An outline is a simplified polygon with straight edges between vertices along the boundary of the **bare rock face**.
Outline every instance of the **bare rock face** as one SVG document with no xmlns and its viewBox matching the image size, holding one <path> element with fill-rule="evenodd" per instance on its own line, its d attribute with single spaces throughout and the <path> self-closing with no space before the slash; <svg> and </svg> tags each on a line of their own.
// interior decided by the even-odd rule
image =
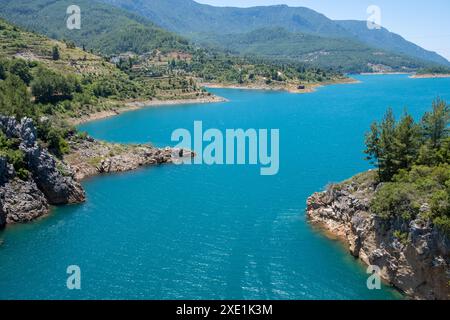
<svg viewBox="0 0 450 320">
<path fill-rule="evenodd" d="M 0 157 L 0 185 L 4 185 L 9 179 L 10 177 L 13 173 L 13 168 L 8 164 L 6 159 L 4 157 Z M 0 229 L 4 228 L 6 224 L 6 213 L 2 205 L 4 201 L 4 196 L 0 191 Z"/>
<path fill-rule="evenodd" d="M 0 116 L 0 130 L 9 138 L 17 138 L 21 142 L 19 147 L 24 153 L 30 176 L 26 181 L 17 178 L 13 166 L 9 164 L 5 158 L 0 158 L 0 228 L 8 223 L 20 223 L 30 221 L 48 213 L 50 204 L 55 205 L 81 202 L 85 200 L 85 193 L 81 186 L 73 177 L 69 168 L 57 160 L 45 149 L 38 145 L 36 130 L 31 119 L 25 118 L 19 122 L 11 117 Z"/>
<path fill-rule="evenodd" d="M 29 170 L 31 171 L 33 178 L 40 190 L 44 193 L 50 204 L 56 205 L 81 202 L 85 200 L 85 194 L 80 184 L 70 176 L 64 176 L 58 169 L 56 161 L 48 152 L 48 151 L 36 145 L 29 148 L 22 146 L 21 147 L 25 152 Z"/>
<path fill-rule="evenodd" d="M 31 221 L 48 213 L 49 209 L 48 202 L 43 193 L 39 190 L 34 181 L 24 181 L 16 178 L 12 180 L 0 187 L 0 193 L 4 199 L 2 208 L 6 216 L 6 223 L 22 223 Z"/>
<path fill-rule="evenodd" d="M 450 290 L 449 286 L 450 274 L 450 241 L 446 236 L 430 226 L 429 222 L 417 220 L 407 223 L 400 218 L 388 220 L 384 220 L 370 212 L 369 205 L 377 187 L 371 183 L 357 183 L 352 181 L 341 185 L 329 187 L 325 192 L 313 194 L 307 201 L 307 214 L 310 221 L 321 226 L 347 243 L 351 254 L 359 258 L 368 265 L 375 265 L 381 268 L 381 276 L 387 281 L 410 296 L 419 299 L 450 299 Z M 407 242 L 401 243 L 394 235 L 394 230 L 409 230 Z"/>
<path fill-rule="evenodd" d="M 84 191 L 79 183 L 74 180 L 72 176 L 64 176 L 58 168 L 56 160 L 47 150 L 42 148 L 36 143 L 37 135 L 35 128 L 31 119 L 24 118 L 18 127 L 19 135 L 21 142 L 20 149 L 25 152 L 28 167 L 32 174 L 33 178 L 40 190 L 44 193 L 50 204 L 56 205 L 81 202 L 85 200 L 85 196 Z"/>
</svg>

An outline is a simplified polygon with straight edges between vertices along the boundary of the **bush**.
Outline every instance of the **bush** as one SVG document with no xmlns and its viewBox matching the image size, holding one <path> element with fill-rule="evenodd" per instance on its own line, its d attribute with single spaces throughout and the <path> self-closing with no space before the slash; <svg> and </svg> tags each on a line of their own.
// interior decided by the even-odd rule
<svg viewBox="0 0 450 320">
<path fill-rule="evenodd" d="M 407 245 L 409 241 L 408 236 L 409 238 L 409 234 L 405 232 L 401 232 L 400 230 L 396 230 L 395 232 L 394 230 L 393 236 L 400 241 L 403 245 Z"/>
<path fill-rule="evenodd" d="M 29 172 L 26 165 L 24 152 L 18 148 L 20 142 L 16 139 L 10 139 L 6 137 L 4 133 L 0 130 L 0 156 L 7 159 L 8 163 L 12 164 L 15 170 L 17 175 L 20 179 L 25 180 L 29 178 Z"/>
<path fill-rule="evenodd" d="M 410 220 L 416 217 L 419 212 L 420 206 L 419 200 L 417 197 L 417 192 L 413 184 L 405 183 L 387 183 L 380 188 L 371 202 L 370 206 L 372 211 L 384 219 L 389 219 L 399 215 L 405 220 Z"/>
<path fill-rule="evenodd" d="M 433 220 L 435 221 L 433 221 L 436 227 L 442 231 L 448 236 L 450 236 L 450 218 L 447 214 L 447 216 L 438 217 Z"/>
</svg>

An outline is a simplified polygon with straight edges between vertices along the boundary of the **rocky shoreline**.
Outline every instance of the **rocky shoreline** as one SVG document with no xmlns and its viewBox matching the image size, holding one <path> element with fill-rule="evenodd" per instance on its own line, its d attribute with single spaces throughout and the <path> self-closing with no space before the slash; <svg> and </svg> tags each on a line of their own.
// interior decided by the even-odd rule
<svg viewBox="0 0 450 320">
<path fill-rule="evenodd" d="M 187 150 L 167 148 L 161 149 L 146 145 L 125 145 L 102 142 L 87 136 L 75 135 L 69 138 L 70 153 L 62 159 L 58 159 L 38 143 L 36 130 L 32 120 L 27 118 L 17 121 L 13 118 L 0 116 L 0 129 L 9 138 L 20 140 L 20 150 L 24 152 L 26 164 L 29 171 L 27 179 L 21 179 L 13 167 L 5 157 L 0 156 L 0 229 L 9 224 L 29 222 L 50 213 L 52 205 L 59 205 L 79 203 L 86 201 L 85 192 L 80 183 L 82 179 L 95 175 L 134 170 L 142 166 L 157 165 L 165 163 L 173 163 L 183 157 L 194 157 L 193 153 Z"/>
<path fill-rule="evenodd" d="M 326 191 L 314 194 L 307 201 L 307 217 L 312 224 L 320 226 L 328 233 L 342 240 L 348 247 L 351 254 L 368 265 L 377 265 L 381 270 L 381 277 L 389 283 L 412 298 L 419 299 L 450 299 L 450 240 L 427 221 L 417 219 L 408 223 L 400 219 L 384 220 L 370 212 L 370 202 L 376 191 L 378 186 L 373 178 L 374 172 L 369 172 L 355 177 L 341 184 L 329 186 Z M 395 234 L 395 230 L 405 230 L 409 230 L 406 239 L 398 239 Z"/>
<path fill-rule="evenodd" d="M 124 172 L 134 170 L 140 167 L 147 166 L 173 163 L 184 157 L 193 157 L 194 155 L 191 151 L 167 147 L 165 148 L 157 148 L 149 145 L 141 144 L 122 144 L 110 143 L 96 140 L 90 137 L 80 139 L 75 137 L 69 141 L 71 152 L 64 157 L 64 161 L 69 165 L 73 172 L 74 177 L 78 182 L 89 177 L 101 174 Z"/>
<path fill-rule="evenodd" d="M 443 78 L 450 78 L 450 74 L 416 74 L 412 75 L 408 78 L 417 79 L 426 79 Z"/>
</svg>

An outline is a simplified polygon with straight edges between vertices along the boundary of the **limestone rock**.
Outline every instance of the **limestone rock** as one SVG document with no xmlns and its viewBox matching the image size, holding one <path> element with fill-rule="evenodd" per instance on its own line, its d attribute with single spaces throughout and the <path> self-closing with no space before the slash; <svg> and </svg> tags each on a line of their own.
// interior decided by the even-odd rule
<svg viewBox="0 0 450 320">
<path fill-rule="evenodd" d="M 30 221 L 46 214 L 49 212 L 49 207 L 48 202 L 43 193 L 39 190 L 33 180 L 25 181 L 15 178 L 4 185 L 0 187 L 0 194 L 3 204 L 2 208 L 6 217 L 5 223 L 22 223 Z"/>
<path fill-rule="evenodd" d="M 56 204 L 77 203 L 85 200 L 85 194 L 80 184 L 74 179 L 70 169 L 64 163 L 60 162 L 45 149 L 39 146 L 37 142 L 37 132 L 32 120 L 24 117 L 20 122 L 12 117 L 0 116 L 0 130 L 9 138 L 14 138 L 20 141 L 20 150 L 24 151 L 27 168 L 31 173 L 29 179 L 25 181 L 18 179 L 12 165 L 4 158 L 0 157 L 0 228 L 7 223 L 17 223 L 28 222 L 49 212 L 49 204 Z"/>
<path fill-rule="evenodd" d="M 369 205 L 377 187 L 368 182 L 356 183 L 352 181 L 329 187 L 325 192 L 313 194 L 307 201 L 307 215 L 310 221 L 320 225 L 347 243 L 351 253 L 367 264 L 376 265 L 381 268 L 381 276 L 393 285 L 412 297 L 419 299 L 450 299 L 450 290 L 449 286 L 450 274 L 450 243 L 449 238 L 431 226 L 429 221 L 415 220 L 408 223 L 399 218 L 388 221 L 384 220 L 370 212 Z M 408 241 L 404 244 L 394 237 L 394 230 L 401 230 L 408 233 Z"/>
<path fill-rule="evenodd" d="M 85 200 L 85 194 L 80 184 L 71 177 L 63 175 L 59 170 L 55 159 L 51 156 L 47 150 L 43 149 L 40 146 L 36 145 L 30 148 L 22 145 L 21 146 L 25 153 L 29 169 L 31 171 L 33 178 L 40 190 L 44 193 L 50 204 L 56 205 L 81 202 Z"/>
</svg>

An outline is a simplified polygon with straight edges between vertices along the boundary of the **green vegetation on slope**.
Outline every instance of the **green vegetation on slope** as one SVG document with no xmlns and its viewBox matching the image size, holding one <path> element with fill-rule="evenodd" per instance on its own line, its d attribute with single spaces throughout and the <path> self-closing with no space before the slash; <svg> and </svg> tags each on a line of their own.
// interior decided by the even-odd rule
<svg viewBox="0 0 450 320">
<path fill-rule="evenodd" d="M 444 101 L 438 99 L 433 102 L 432 110 L 424 115 L 422 119 L 418 124 L 407 112 L 397 123 L 390 108 L 381 123 L 373 123 L 370 131 L 366 137 L 367 152 L 368 158 L 377 167 L 379 181 L 383 183 L 377 190 L 376 194 L 371 204 L 371 210 L 385 219 L 398 218 L 408 221 L 418 218 L 431 221 L 442 230 L 450 235 L 450 106 Z"/>
<path fill-rule="evenodd" d="M 67 15 L 65 10 L 73 3 L 67 0 L 27 0 L 23 1 L 1 0 L 0 16 L 36 32 L 42 33 L 54 39 L 67 39 L 82 47 L 107 55 L 129 52 L 143 54 L 157 50 L 163 53 L 178 52 L 195 53 L 195 48 L 184 39 L 174 34 L 156 27 L 153 22 L 191 39 L 205 47 L 253 58 L 264 58 L 265 62 L 277 60 L 306 64 L 323 69 L 334 69 L 341 72 L 406 71 L 435 66 L 429 61 L 445 63 L 445 59 L 403 40 L 400 50 L 389 51 L 389 47 L 373 47 L 356 37 L 354 30 L 350 32 L 339 24 L 312 10 L 305 8 L 290 8 L 286 6 L 262 7 L 245 9 L 239 8 L 219 8 L 201 5 L 187 0 L 130 1 L 120 0 L 102 1 L 110 4 L 103 4 L 96 1 L 81 0 L 76 3 L 81 9 L 81 30 L 69 30 L 66 26 Z M 389 32 L 383 30 L 381 39 L 391 39 Z M 379 31 L 374 31 L 370 37 L 379 40 Z M 418 56 L 411 53 L 422 53 Z"/>
<path fill-rule="evenodd" d="M 239 58 L 212 50 L 199 49 L 190 46 L 186 40 L 157 28 L 152 23 L 125 11 L 91 1 L 82 1 L 78 3 L 82 10 L 81 30 L 69 30 L 65 27 L 66 17 L 62 14 L 71 2 L 63 0 L 52 1 L 46 0 L 39 0 L 19 2 L 0 0 L 6 4 L 0 11 L 4 16 L 36 32 L 42 32 L 51 37 L 66 39 L 66 43 L 72 50 L 76 46 L 94 49 L 101 54 L 117 58 L 118 53 L 130 52 L 129 54 L 120 56 L 119 61 L 114 60 L 122 70 L 127 72 L 130 78 L 140 77 L 140 82 L 148 82 L 149 78 L 154 79 L 159 78 L 157 83 L 149 83 L 144 87 L 156 90 L 160 87 L 175 90 L 172 82 L 178 82 L 189 90 L 189 86 L 195 89 L 192 81 L 183 77 L 196 78 L 201 81 L 243 84 L 267 84 L 281 86 L 297 86 L 303 83 L 315 83 L 343 78 L 340 74 L 327 69 L 315 67 L 308 69 L 305 63 L 284 62 L 272 62 L 267 59 L 247 58 Z M 114 88 L 99 88 L 102 93 L 121 91 Z M 169 85 L 161 83 L 162 78 L 174 78 Z M 181 95 L 187 92 L 182 90 L 175 94 Z M 103 86 L 107 87 L 109 80 L 105 80 Z M 33 15 L 37 19 L 28 19 Z M 13 51 L 18 51 L 21 44 Z M 23 41 L 29 45 L 31 41 Z M 176 65 L 170 65 L 175 61 Z M 79 57 L 74 57 L 79 61 Z"/>
<path fill-rule="evenodd" d="M 65 122 L 70 118 L 74 119 L 100 111 L 119 109 L 128 100 L 171 99 L 191 98 L 206 94 L 193 83 L 181 76 L 159 79 L 132 77 L 104 59 L 77 48 L 71 43 L 64 43 L 49 39 L 43 36 L 25 31 L 0 19 L 0 115 L 14 116 L 18 119 L 26 116 L 35 120 L 41 142 L 57 156 L 62 156 L 67 150 L 65 139 L 75 130 Z M 14 164 L 21 159 L 17 154 L 12 154 L 11 150 L 17 150 L 16 144 L 4 142 L 1 150 Z"/>
<path fill-rule="evenodd" d="M 379 49 L 375 49 L 357 41 L 346 38 L 328 38 L 310 34 L 289 32 L 283 28 L 263 28 L 243 34 L 241 33 L 221 35 L 208 35 L 198 36 L 199 41 L 205 46 L 209 45 L 216 48 L 227 49 L 233 53 L 248 56 L 256 56 L 269 58 L 273 60 L 282 60 L 302 62 L 314 66 L 326 66 L 342 72 L 369 72 L 376 71 L 370 66 L 380 66 L 387 71 L 397 70 L 406 71 L 416 70 L 433 64 L 403 55 L 395 54 Z"/>
<path fill-rule="evenodd" d="M 334 21 L 319 13 L 305 7 L 289 7 L 285 5 L 263 6 L 248 8 L 217 7 L 200 4 L 191 0 L 155 0 L 151 1 L 137 0 L 100 0 L 148 18 L 164 28 L 178 33 L 195 40 L 205 40 L 211 39 L 213 43 L 221 43 L 222 37 L 232 34 L 238 39 L 259 29 L 283 28 L 294 34 L 300 33 L 318 37 L 317 42 L 323 41 L 324 47 L 334 51 L 342 51 L 343 55 L 355 53 L 351 60 L 365 58 L 356 52 L 360 46 L 369 47 L 373 50 L 384 51 L 386 56 L 393 56 L 384 63 L 391 67 L 397 66 L 396 57 L 405 55 L 404 60 L 412 59 L 406 65 L 419 61 L 439 64 L 450 65 L 446 59 L 433 52 L 428 51 L 383 28 L 379 30 L 369 30 L 365 21 Z M 314 46 L 308 48 L 309 42 L 303 43 L 299 41 L 295 44 L 290 44 L 281 34 L 279 38 L 268 42 L 256 41 L 251 46 L 261 46 L 270 53 L 267 57 L 285 55 L 282 48 L 287 47 L 289 51 L 294 51 L 293 57 L 296 57 L 295 50 L 303 51 L 308 50 L 314 56 Z M 324 38 L 337 39 L 343 41 L 332 49 Z M 230 39 L 229 45 L 225 48 L 238 51 L 241 44 Z M 330 67 L 327 60 L 323 60 L 323 67 Z M 365 65 L 370 62 L 371 56 L 368 56 Z M 390 65 L 390 59 L 394 60 L 394 64 Z"/>
<path fill-rule="evenodd" d="M 416 73 L 420 75 L 429 74 L 433 74 L 437 75 L 442 74 L 450 74 L 450 67 L 442 67 L 439 66 L 435 67 L 430 67 L 421 69 Z"/>
<path fill-rule="evenodd" d="M 75 3 L 68 0 L 32 0 L 26 1 L 0 0 L 0 16 L 18 25 L 58 40 L 71 40 L 81 47 L 105 54 L 113 54 L 130 51 L 137 53 L 149 52 L 156 49 L 161 51 L 188 50 L 189 46 L 188 42 L 182 38 L 158 27 L 146 19 L 120 9 L 93 1 L 85 0 L 75 1 L 81 9 L 81 29 L 68 30 L 66 22 L 69 17 L 66 13 L 67 8 Z"/>
<path fill-rule="evenodd" d="M 209 82 L 221 84 L 226 84 L 272 86 L 286 89 L 303 85 L 337 81 L 347 79 L 341 73 L 331 70 L 309 67 L 302 63 L 269 61 L 262 59 L 246 57 L 242 58 L 205 49 L 197 49 L 192 54 L 174 53 L 170 55 L 162 55 L 158 53 L 134 58 L 123 64 L 119 63 L 130 75 L 139 76 L 161 77 L 167 75 L 175 75 L 198 79 L 203 82 Z"/>
</svg>

